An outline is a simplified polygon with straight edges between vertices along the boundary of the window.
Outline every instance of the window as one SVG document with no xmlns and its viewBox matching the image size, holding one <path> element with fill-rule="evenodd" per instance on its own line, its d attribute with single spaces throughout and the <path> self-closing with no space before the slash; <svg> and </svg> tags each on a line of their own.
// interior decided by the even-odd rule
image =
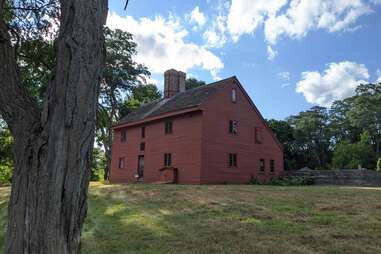
<svg viewBox="0 0 381 254">
<path fill-rule="evenodd" d="M 231 153 L 229 153 L 229 167 L 237 167 L 237 154 Z"/>
<path fill-rule="evenodd" d="M 164 166 L 169 167 L 167 166 L 171 166 L 171 153 L 165 153 L 164 156 Z"/>
<path fill-rule="evenodd" d="M 145 149 L 145 142 L 141 142 L 140 145 L 140 151 L 144 151 Z"/>
<path fill-rule="evenodd" d="M 141 138 L 145 138 L 145 127 L 141 127 Z"/>
<path fill-rule="evenodd" d="M 236 97 L 236 90 L 234 89 L 232 89 L 231 94 L 231 101 L 234 103 L 236 103 L 237 98 Z"/>
<path fill-rule="evenodd" d="M 230 120 L 229 123 L 229 133 L 232 134 L 237 134 L 238 130 L 238 122 L 234 120 Z"/>
<path fill-rule="evenodd" d="M 126 142 L 126 130 L 122 129 L 124 130 L 121 130 L 121 137 L 120 135 L 121 139 L 121 142 Z"/>
<path fill-rule="evenodd" d="M 119 158 L 118 167 L 119 169 L 123 169 L 124 167 L 124 158 Z"/>
<path fill-rule="evenodd" d="M 264 159 L 260 159 L 260 163 L 259 168 L 260 166 L 260 171 L 263 172 L 265 171 L 265 160 Z"/>
<path fill-rule="evenodd" d="M 172 121 L 169 121 L 165 122 L 165 134 L 171 134 L 172 132 Z"/>
<path fill-rule="evenodd" d="M 274 160 L 270 160 L 270 172 L 274 172 L 275 170 L 275 161 Z"/>
<path fill-rule="evenodd" d="M 261 144 L 262 142 L 262 129 L 259 127 L 255 127 L 255 141 L 257 144 Z"/>
</svg>

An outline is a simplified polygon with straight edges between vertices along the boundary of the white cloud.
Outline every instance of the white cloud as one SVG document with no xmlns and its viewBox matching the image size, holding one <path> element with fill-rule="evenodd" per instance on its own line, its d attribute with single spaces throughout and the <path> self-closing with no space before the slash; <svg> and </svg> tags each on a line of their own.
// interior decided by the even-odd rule
<svg viewBox="0 0 381 254">
<path fill-rule="evenodd" d="M 375 81 L 378 83 L 381 83 L 381 69 L 377 69 L 376 74 L 378 77 L 379 78 Z"/>
<path fill-rule="evenodd" d="M 205 40 L 208 47 L 219 48 L 223 47 L 227 41 L 225 33 L 226 31 L 226 17 L 222 15 L 218 15 L 213 21 L 211 26 L 204 32 L 203 36 Z"/>
<path fill-rule="evenodd" d="M 201 27 L 202 26 L 206 23 L 207 19 L 205 15 L 200 11 L 199 6 L 196 6 L 189 15 L 189 19 L 191 23 L 194 23 Z"/>
<path fill-rule="evenodd" d="M 371 12 L 373 5 L 381 4 L 381 0 L 254 0 L 233 0 L 228 12 L 227 27 L 232 37 L 233 41 L 238 41 L 241 36 L 245 34 L 254 34 L 257 29 L 264 24 L 265 37 L 267 42 L 274 45 L 280 37 L 301 38 L 305 36 L 311 31 L 321 29 L 331 32 L 346 31 L 354 31 L 362 26 L 355 25 L 358 18 Z"/>
<path fill-rule="evenodd" d="M 289 81 L 290 79 L 290 72 L 284 71 L 286 72 L 282 72 L 278 73 L 278 77 L 282 79 L 284 81 Z"/>
<path fill-rule="evenodd" d="M 270 60 L 272 60 L 278 55 L 278 51 L 277 51 L 274 49 L 269 45 L 267 45 L 267 52 L 268 58 L 267 56 L 268 60 L 272 61 Z"/>
<path fill-rule="evenodd" d="M 291 0 L 289 7 L 284 13 L 277 15 L 272 15 L 265 21 L 265 32 L 266 40 L 274 45 L 280 36 L 287 36 L 293 38 L 300 38 L 306 36 L 310 30 L 325 29 L 331 32 L 341 31 L 349 28 L 354 24 L 359 17 L 370 12 L 371 10 L 370 5 L 361 0 L 353 0 L 349 1 L 343 0 L 317 0 L 313 1 L 303 0 Z"/>
<path fill-rule="evenodd" d="M 185 38 L 189 32 L 181 25 L 179 20 L 173 17 L 164 18 L 159 16 L 152 18 L 142 18 L 137 20 L 130 16 L 122 17 L 115 13 L 111 13 L 108 17 L 107 26 L 113 29 L 117 28 L 134 34 L 134 40 L 137 44 L 137 49 L 138 53 L 135 59 L 138 63 L 142 63 L 146 65 L 151 72 L 161 74 L 167 69 L 174 68 L 185 72 L 194 67 L 199 67 L 210 72 L 214 79 L 217 79 L 219 71 L 224 67 L 222 60 L 215 54 L 204 47 L 191 42 L 186 42 Z"/>
<path fill-rule="evenodd" d="M 362 64 L 358 64 L 354 62 L 345 61 L 343 62 L 327 64 L 327 69 L 322 73 L 315 71 L 307 71 L 302 73 L 302 80 L 297 83 L 296 92 L 303 94 L 307 102 L 324 106 L 330 106 L 333 101 L 345 98 L 354 95 L 356 87 L 361 83 L 366 82 L 369 78 L 368 69 Z"/>
<path fill-rule="evenodd" d="M 234 41 L 238 41 L 241 35 L 246 34 L 251 34 L 256 30 L 258 26 L 262 24 L 267 17 L 271 15 L 275 15 L 278 10 L 287 3 L 287 0 L 255 0 L 257 1 L 249 0 L 232 0 L 228 16 L 227 26 L 231 34 Z"/>
</svg>

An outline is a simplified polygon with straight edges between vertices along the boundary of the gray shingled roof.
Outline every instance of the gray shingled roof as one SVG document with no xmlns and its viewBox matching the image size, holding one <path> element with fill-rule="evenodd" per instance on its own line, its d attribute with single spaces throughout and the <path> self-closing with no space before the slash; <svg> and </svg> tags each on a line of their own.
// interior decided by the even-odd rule
<svg viewBox="0 0 381 254">
<path fill-rule="evenodd" d="M 221 86 L 226 79 L 220 81 L 199 87 L 184 91 L 173 96 L 169 98 L 165 98 L 156 100 L 150 103 L 145 104 L 135 111 L 132 112 L 122 118 L 118 124 L 119 125 L 142 120 L 148 117 L 156 116 L 162 114 L 170 112 L 188 108 L 200 105 L 203 102 L 211 95 L 215 93 L 220 90 Z"/>
</svg>

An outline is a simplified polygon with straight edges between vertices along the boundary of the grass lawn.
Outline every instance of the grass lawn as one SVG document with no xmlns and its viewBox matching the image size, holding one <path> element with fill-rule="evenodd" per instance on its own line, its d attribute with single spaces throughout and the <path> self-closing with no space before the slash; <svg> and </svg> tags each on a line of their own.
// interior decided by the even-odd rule
<svg viewBox="0 0 381 254">
<path fill-rule="evenodd" d="M 381 189 L 326 187 L 286 187 L 241 185 L 199 186 L 169 185 L 105 185 L 93 182 L 90 189 L 89 211 L 82 237 L 82 254 L 125 253 L 251 253 L 381 253 Z M 0 226 L 5 231 L 6 209 L 9 188 L 0 188 Z M 0 232 L 0 246 L 4 246 L 4 232 Z"/>
</svg>

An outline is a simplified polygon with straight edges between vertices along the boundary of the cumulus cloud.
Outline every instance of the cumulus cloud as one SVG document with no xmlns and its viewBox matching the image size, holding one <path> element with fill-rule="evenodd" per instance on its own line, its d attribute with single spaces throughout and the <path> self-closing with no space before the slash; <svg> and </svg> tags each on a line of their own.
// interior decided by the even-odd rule
<svg viewBox="0 0 381 254">
<path fill-rule="evenodd" d="M 203 46 L 198 45 L 192 42 L 186 42 L 185 39 L 188 33 L 179 20 L 173 17 L 164 18 L 159 16 L 151 19 L 149 18 L 134 19 L 133 17 L 129 16 L 122 17 L 115 13 L 111 13 L 108 17 L 107 26 L 113 29 L 119 29 L 130 32 L 134 35 L 134 40 L 137 44 L 138 54 L 135 59 L 137 62 L 145 64 L 152 73 L 162 73 L 168 69 L 173 68 L 187 72 L 186 71 L 194 67 L 199 67 L 210 72 L 214 79 L 217 79 L 219 71 L 224 67 L 222 60 L 212 52 Z"/>
<path fill-rule="evenodd" d="M 312 0 L 236 0 L 232 0 L 227 16 L 227 27 L 232 37 L 233 41 L 238 41 L 241 36 L 245 34 L 252 34 L 262 25 L 264 25 L 265 37 L 267 42 L 274 45 L 280 37 L 301 38 L 305 36 L 311 31 L 321 29 L 331 32 L 344 31 L 354 31 L 362 26 L 355 25 L 358 18 L 363 15 L 370 13 L 374 4 L 381 4 L 381 0 Z"/>
<path fill-rule="evenodd" d="M 272 15 L 265 21 L 265 35 L 267 41 L 273 44 L 277 41 L 280 36 L 287 36 L 293 38 L 300 38 L 305 36 L 309 31 L 319 29 L 325 29 L 331 32 L 335 32 L 344 30 L 350 27 L 361 16 L 370 12 L 371 10 L 370 5 L 361 0 L 344 1 L 338 0 L 318 0 L 314 1 L 298 0 L 291 0 L 289 7 L 285 12 L 278 15 Z"/>
<path fill-rule="evenodd" d="M 354 95 L 356 87 L 361 83 L 367 82 L 365 81 L 369 79 L 368 69 L 362 64 L 358 64 L 354 62 L 345 61 L 343 62 L 327 64 L 327 69 L 322 73 L 315 71 L 307 71 L 302 73 L 302 79 L 297 83 L 296 92 L 301 93 L 309 103 L 316 104 L 323 106 L 330 106 L 333 101 L 345 98 Z"/>
<path fill-rule="evenodd" d="M 377 69 L 376 74 L 378 77 L 376 81 L 377 83 L 381 83 L 381 69 Z"/>
<path fill-rule="evenodd" d="M 216 48 L 220 48 L 224 46 L 227 41 L 225 33 L 226 31 L 226 17 L 222 15 L 218 15 L 212 22 L 211 26 L 204 32 L 203 37 L 205 40 L 208 47 Z"/>
<path fill-rule="evenodd" d="M 274 49 L 269 45 L 267 47 L 267 52 L 268 58 L 267 56 L 268 60 L 272 61 L 270 60 L 272 60 L 278 55 L 278 51 L 277 51 Z"/>
<path fill-rule="evenodd" d="M 199 6 L 196 6 L 191 12 L 189 15 L 189 19 L 191 23 L 194 23 L 201 27 L 202 26 L 206 23 L 207 19 L 205 15 L 200 11 Z"/>
<path fill-rule="evenodd" d="M 257 28 L 257 27 L 263 23 L 265 19 L 269 16 L 275 15 L 278 10 L 287 3 L 287 0 L 258 0 L 254 1 L 250 0 L 232 0 L 228 16 L 227 26 L 231 34 L 234 41 L 238 41 L 241 35 L 253 33 Z"/>
</svg>

